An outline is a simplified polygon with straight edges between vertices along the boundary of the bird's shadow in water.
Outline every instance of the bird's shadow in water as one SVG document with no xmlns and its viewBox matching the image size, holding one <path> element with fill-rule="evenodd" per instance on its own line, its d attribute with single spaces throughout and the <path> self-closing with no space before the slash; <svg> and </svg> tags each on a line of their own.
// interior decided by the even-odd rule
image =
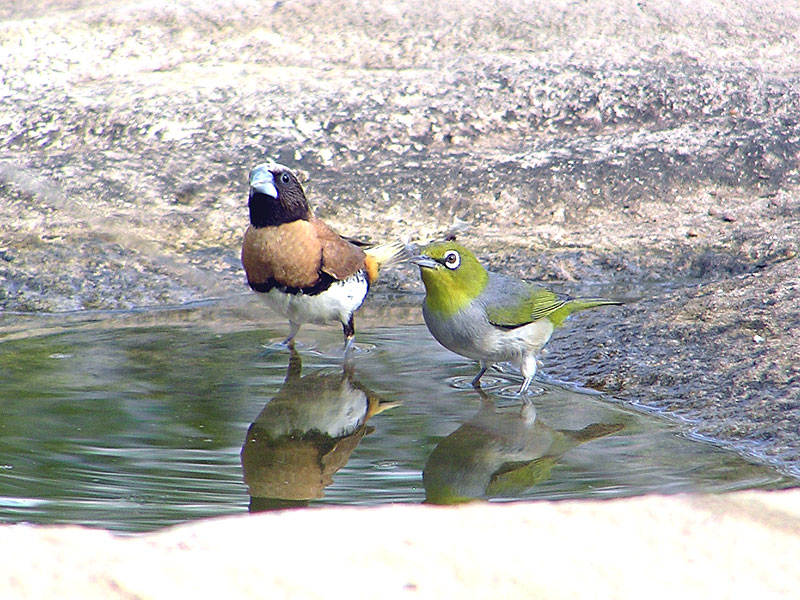
<svg viewBox="0 0 800 600">
<path fill-rule="evenodd" d="M 311 500 L 323 497 L 325 488 L 332 483 L 334 474 L 345 465 L 363 437 L 374 430 L 366 424 L 375 415 L 398 404 L 379 400 L 377 395 L 356 380 L 352 361 L 346 360 L 341 371 L 319 370 L 303 376 L 301 358 L 294 346 L 289 345 L 290 358 L 284 383 L 278 392 L 264 407 L 249 428 L 241 452 L 241 460 L 245 483 L 249 490 L 251 512 L 307 506 Z"/>
<path fill-rule="evenodd" d="M 481 398 L 481 408 L 472 418 L 438 443 L 430 455 L 423 470 L 423 480 L 427 502 L 435 504 L 453 504 L 481 499 L 517 497 L 536 485 L 550 478 L 552 469 L 565 454 L 577 446 L 592 440 L 617 433 L 625 427 L 619 423 L 593 423 L 579 430 L 561 430 L 550 427 L 537 417 L 535 406 L 531 403 L 502 408 L 497 407 L 494 400 L 479 385 L 474 388 Z"/>
</svg>

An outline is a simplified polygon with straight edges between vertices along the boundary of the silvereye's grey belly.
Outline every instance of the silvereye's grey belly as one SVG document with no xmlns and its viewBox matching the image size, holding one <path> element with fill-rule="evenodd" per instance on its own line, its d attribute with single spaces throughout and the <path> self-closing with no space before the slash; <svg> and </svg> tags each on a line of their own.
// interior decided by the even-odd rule
<svg viewBox="0 0 800 600">
<path fill-rule="evenodd" d="M 520 367 L 523 355 L 536 354 L 549 339 L 553 331 L 553 326 L 548 319 L 544 318 L 522 326 L 510 329 L 498 327 L 489 322 L 485 310 L 484 297 L 479 297 L 454 314 L 446 317 L 435 311 L 430 310 L 427 304 L 423 304 L 423 315 L 427 326 L 437 341 L 450 350 L 467 357 L 488 362 L 510 361 Z"/>
</svg>

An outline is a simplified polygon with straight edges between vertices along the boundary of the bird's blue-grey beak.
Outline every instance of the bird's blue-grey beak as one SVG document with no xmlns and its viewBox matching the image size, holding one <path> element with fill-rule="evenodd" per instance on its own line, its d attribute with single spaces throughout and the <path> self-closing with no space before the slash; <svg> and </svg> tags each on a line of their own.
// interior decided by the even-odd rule
<svg viewBox="0 0 800 600">
<path fill-rule="evenodd" d="M 433 269 L 437 268 L 441 266 L 437 261 L 425 255 L 417 255 L 409 259 L 410 262 L 422 268 L 429 268 Z"/>
<path fill-rule="evenodd" d="M 249 178 L 249 183 L 251 190 L 278 199 L 278 192 L 275 183 L 273 174 L 270 169 L 271 164 L 265 163 L 255 167 L 250 171 Z"/>
</svg>

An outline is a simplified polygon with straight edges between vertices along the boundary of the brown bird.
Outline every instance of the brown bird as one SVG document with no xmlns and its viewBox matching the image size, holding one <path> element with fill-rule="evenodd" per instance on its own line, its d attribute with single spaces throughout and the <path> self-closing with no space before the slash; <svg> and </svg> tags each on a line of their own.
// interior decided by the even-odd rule
<svg viewBox="0 0 800 600">
<path fill-rule="evenodd" d="M 362 304 L 371 286 L 377 279 L 381 266 L 399 258 L 405 251 L 404 243 L 396 241 L 363 250 L 341 236 L 312 214 L 300 182 L 288 167 L 275 163 L 265 163 L 255 167 L 249 174 L 249 205 L 250 224 L 244 235 L 241 257 L 249 285 L 277 312 L 289 320 L 290 330 L 286 343 L 291 344 L 302 323 L 323 324 L 338 320 L 342 323 L 346 352 L 351 348 L 354 335 L 354 314 Z"/>
</svg>

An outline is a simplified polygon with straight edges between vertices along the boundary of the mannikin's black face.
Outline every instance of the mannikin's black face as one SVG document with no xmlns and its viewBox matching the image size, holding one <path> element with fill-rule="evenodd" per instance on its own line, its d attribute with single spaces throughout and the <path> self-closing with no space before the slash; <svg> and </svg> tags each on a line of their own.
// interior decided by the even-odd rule
<svg viewBox="0 0 800 600">
<path fill-rule="evenodd" d="M 251 224 L 255 227 L 275 226 L 302 219 L 308 221 L 310 210 L 301 185 L 293 173 L 287 168 L 280 165 L 259 165 L 250 172 L 250 188 L 248 204 Z"/>
</svg>

